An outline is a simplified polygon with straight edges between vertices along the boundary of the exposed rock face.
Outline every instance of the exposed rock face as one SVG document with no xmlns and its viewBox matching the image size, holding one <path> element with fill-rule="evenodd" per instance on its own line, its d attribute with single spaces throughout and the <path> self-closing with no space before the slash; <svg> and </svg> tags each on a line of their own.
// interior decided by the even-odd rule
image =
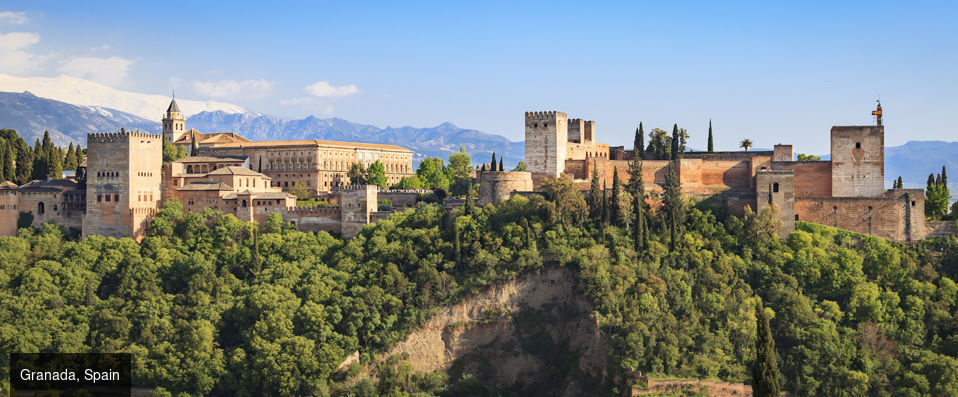
<svg viewBox="0 0 958 397">
<path fill-rule="evenodd" d="M 595 392 L 605 377 L 607 348 L 598 326 L 592 315 L 592 306 L 576 289 L 574 272 L 568 269 L 551 268 L 491 288 L 458 304 L 443 308 L 420 329 L 416 331 L 385 355 L 403 354 L 414 370 L 425 372 L 443 370 L 450 374 L 450 381 L 454 382 L 466 375 L 473 376 L 482 383 L 502 389 L 522 390 L 537 395 L 586 395 Z"/>
</svg>

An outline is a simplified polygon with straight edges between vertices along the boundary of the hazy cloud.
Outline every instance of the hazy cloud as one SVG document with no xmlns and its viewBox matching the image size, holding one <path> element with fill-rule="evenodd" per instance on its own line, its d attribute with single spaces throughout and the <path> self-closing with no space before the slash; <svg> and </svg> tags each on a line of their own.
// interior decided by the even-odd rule
<svg viewBox="0 0 958 397">
<path fill-rule="evenodd" d="M 36 33 L 24 32 L 10 32 L 12 33 L 0 34 L 0 72 L 15 74 L 33 73 L 39 68 L 40 64 L 46 61 L 46 56 L 34 53 L 27 49 L 40 41 L 40 35 Z"/>
<path fill-rule="evenodd" d="M 257 98 L 267 96 L 272 90 L 275 82 L 264 80 L 245 80 L 241 81 L 231 80 L 221 80 L 217 81 L 195 81 L 192 85 L 195 90 L 204 95 L 211 97 L 229 99 L 233 99 L 241 97 L 250 98 Z"/>
<path fill-rule="evenodd" d="M 333 86 L 327 81 L 320 81 L 305 87 L 305 91 L 310 94 L 317 97 L 341 97 L 359 93 L 360 91 L 355 85 Z"/>
<path fill-rule="evenodd" d="M 115 56 L 106 58 L 94 57 L 87 57 L 77 57 L 71 58 L 64 62 L 59 71 L 65 74 L 95 81 L 110 86 L 114 86 L 122 81 L 127 77 L 130 67 L 135 61 Z"/>
<path fill-rule="evenodd" d="M 15 25 L 21 25 L 30 22 L 26 15 L 26 12 L 20 12 L 2 11 L 0 14 L 0 22 L 7 23 Z"/>
</svg>

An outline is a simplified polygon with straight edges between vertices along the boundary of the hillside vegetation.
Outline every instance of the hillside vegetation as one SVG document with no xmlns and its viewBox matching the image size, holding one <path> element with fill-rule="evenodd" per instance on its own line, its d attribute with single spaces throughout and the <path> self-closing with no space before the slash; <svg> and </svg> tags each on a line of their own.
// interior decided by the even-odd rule
<svg viewBox="0 0 958 397">
<path fill-rule="evenodd" d="M 278 215 L 257 226 L 218 212 L 185 213 L 178 203 L 168 202 L 152 222 L 149 236 L 140 243 L 94 236 L 79 242 L 66 240 L 60 229 L 48 224 L 40 230 L 22 229 L 17 237 L 0 237 L 0 363 L 6 365 L 9 352 L 64 351 L 126 351 L 134 353 L 134 384 L 166 391 L 219 395 L 278 395 L 529 394 L 520 388 L 496 389 L 467 373 L 415 373 L 398 356 L 373 368 L 374 378 L 356 378 L 357 368 L 339 374 L 334 370 L 346 356 L 358 349 L 363 363 L 394 346 L 441 307 L 494 284 L 551 266 L 567 267 L 576 274 L 578 287 L 589 299 L 608 346 L 608 377 L 595 380 L 605 395 L 621 392 L 630 369 L 656 375 L 749 382 L 755 342 L 755 304 L 759 299 L 774 316 L 771 323 L 784 389 L 796 395 L 958 395 L 958 286 L 958 241 L 939 239 L 908 246 L 804 223 L 785 242 L 774 236 L 771 213 L 726 216 L 689 202 L 661 210 L 650 208 L 640 251 L 624 214 L 588 216 L 586 205 L 567 179 L 547 184 L 544 196 L 516 197 L 497 206 L 467 207 L 447 212 L 434 204 L 396 214 L 364 229 L 360 236 L 344 242 L 325 233 L 303 233 L 284 227 Z M 566 372 L 558 372 L 552 382 L 569 382 Z"/>
</svg>

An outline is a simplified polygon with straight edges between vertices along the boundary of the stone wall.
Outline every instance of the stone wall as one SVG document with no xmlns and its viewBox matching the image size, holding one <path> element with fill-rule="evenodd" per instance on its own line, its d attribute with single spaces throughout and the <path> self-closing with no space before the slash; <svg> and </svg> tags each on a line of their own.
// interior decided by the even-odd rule
<svg viewBox="0 0 958 397">
<path fill-rule="evenodd" d="M 371 219 L 371 213 L 378 211 L 378 187 L 374 185 L 362 185 L 360 186 L 347 186 L 340 189 L 341 221 L 341 234 L 343 238 L 349 238 L 357 235 L 365 225 L 370 223 Z"/>
<path fill-rule="evenodd" d="M 546 112 L 525 112 L 525 161 L 527 171 L 554 177 L 563 172 L 567 153 L 568 128 L 567 124 L 568 118 L 567 113 L 552 111 Z"/>
<path fill-rule="evenodd" d="M 923 196 L 919 195 L 921 189 L 895 189 L 887 192 L 879 197 L 797 197 L 795 205 L 795 213 L 797 220 L 811 222 L 899 241 L 912 241 L 924 238 L 924 207 Z"/>
<path fill-rule="evenodd" d="M 479 175 L 480 190 L 479 201 L 479 205 L 495 204 L 502 200 L 508 199 L 515 192 L 525 192 L 533 190 L 533 182 L 531 173 L 527 172 L 494 172 L 486 171 Z"/>
<path fill-rule="evenodd" d="M 884 191 L 884 126 L 836 126 L 831 128 L 832 197 L 874 197 L 881 196 Z"/>
<path fill-rule="evenodd" d="M 82 222 L 83 236 L 98 235 L 117 237 L 131 237 L 138 240 L 143 237 L 146 229 L 147 221 L 157 209 L 161 200 L 162 136 L 136 132 L 124 133 L 88 134 L 86 213 Z"/>
<path fill-rule="evenodd" d="M 15 190 L 0 190 L 0 236 L 12 236 L 16 235 L 19 212 L 19 193 Z"/>
<path fill-rule="evenodd" d="M 418 198 L 419 194 L 426 191 L 419 192 L 413 191 L 403 191 L 386 190 L 378 192 L 378 200 L 388 199 L 392 203 L 393 207 L 415 206 Z"/>
<path fill-rule="evenodd" d="M 793 170 L 795 181 L 795 191 L 796 197 L 827 197 L 832 196 L 832 181 L 831 177 L 832 169 L 832 163 L 829 161 L 789 161 L 785 162 L 772 162 L 772 170 L 776 171 Z"/>
<path fill-rule="evenodd" d="M 340 207 L 289 207 L 280 212 L 283 218 L 284 222 L 292 224 L 297 230 L 305 232 L 313 232 L 324 231 L 336 234 L 341 234 L 342 230 Z"/>
<path fill-rule="evenodd" d="M 794 176 L 793 170 L 787 171 L 760 171 L 756 176 L 756 197 L 757 207 L 756 211 L 759 212 L 769 206 L 769 193 L 773 201 L 778 208 L 778 220 L 783 223 L 777 230 L 780 237 L 785 238 L 794 230 L 795 201 Z"/>
</svg>

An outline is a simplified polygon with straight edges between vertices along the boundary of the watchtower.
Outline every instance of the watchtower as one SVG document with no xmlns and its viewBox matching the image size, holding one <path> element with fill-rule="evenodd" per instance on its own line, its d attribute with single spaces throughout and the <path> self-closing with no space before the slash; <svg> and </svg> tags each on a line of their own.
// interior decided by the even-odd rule
<svg viewBox="0 0 958 397">
<path fill-rule="evenodd" d="M 148 220 L 156 211 L 161 200 L 162 136 L 137 132 L 123 132 L 119 133 L 100 133 L 88 134 L 86 212 L 82 222 L 82 232 L 84 237 L 91 235 L 100 235 L 116 237 L 131 237 L 139 240 L 144 236 Z"/>
<path fill-rule="evenodd" d="M 162 124 L 163 138 L 169 143 L 173 143 L 185 133 L 185 119 L 182 115 L 174 98 L 173 98 L 162 120 Z"/>
<path fill-rule="evenodd" d="M 558 176 L 565 170 L 565 161 L 567 157 L 567 143 L 569 139 L 568 126 L 568 117 L 566 113 L 555 111 L 545 112 L 525 112 L 525 157 L 526 169 L 532 173 L 554 177 Z"/>
<path fill-rule="evenodd" d="M 834 126 L 831 130 L 832 193 L 833 197 L 875 197 L 884 194 L 884 126 Z"/>
</svg>

